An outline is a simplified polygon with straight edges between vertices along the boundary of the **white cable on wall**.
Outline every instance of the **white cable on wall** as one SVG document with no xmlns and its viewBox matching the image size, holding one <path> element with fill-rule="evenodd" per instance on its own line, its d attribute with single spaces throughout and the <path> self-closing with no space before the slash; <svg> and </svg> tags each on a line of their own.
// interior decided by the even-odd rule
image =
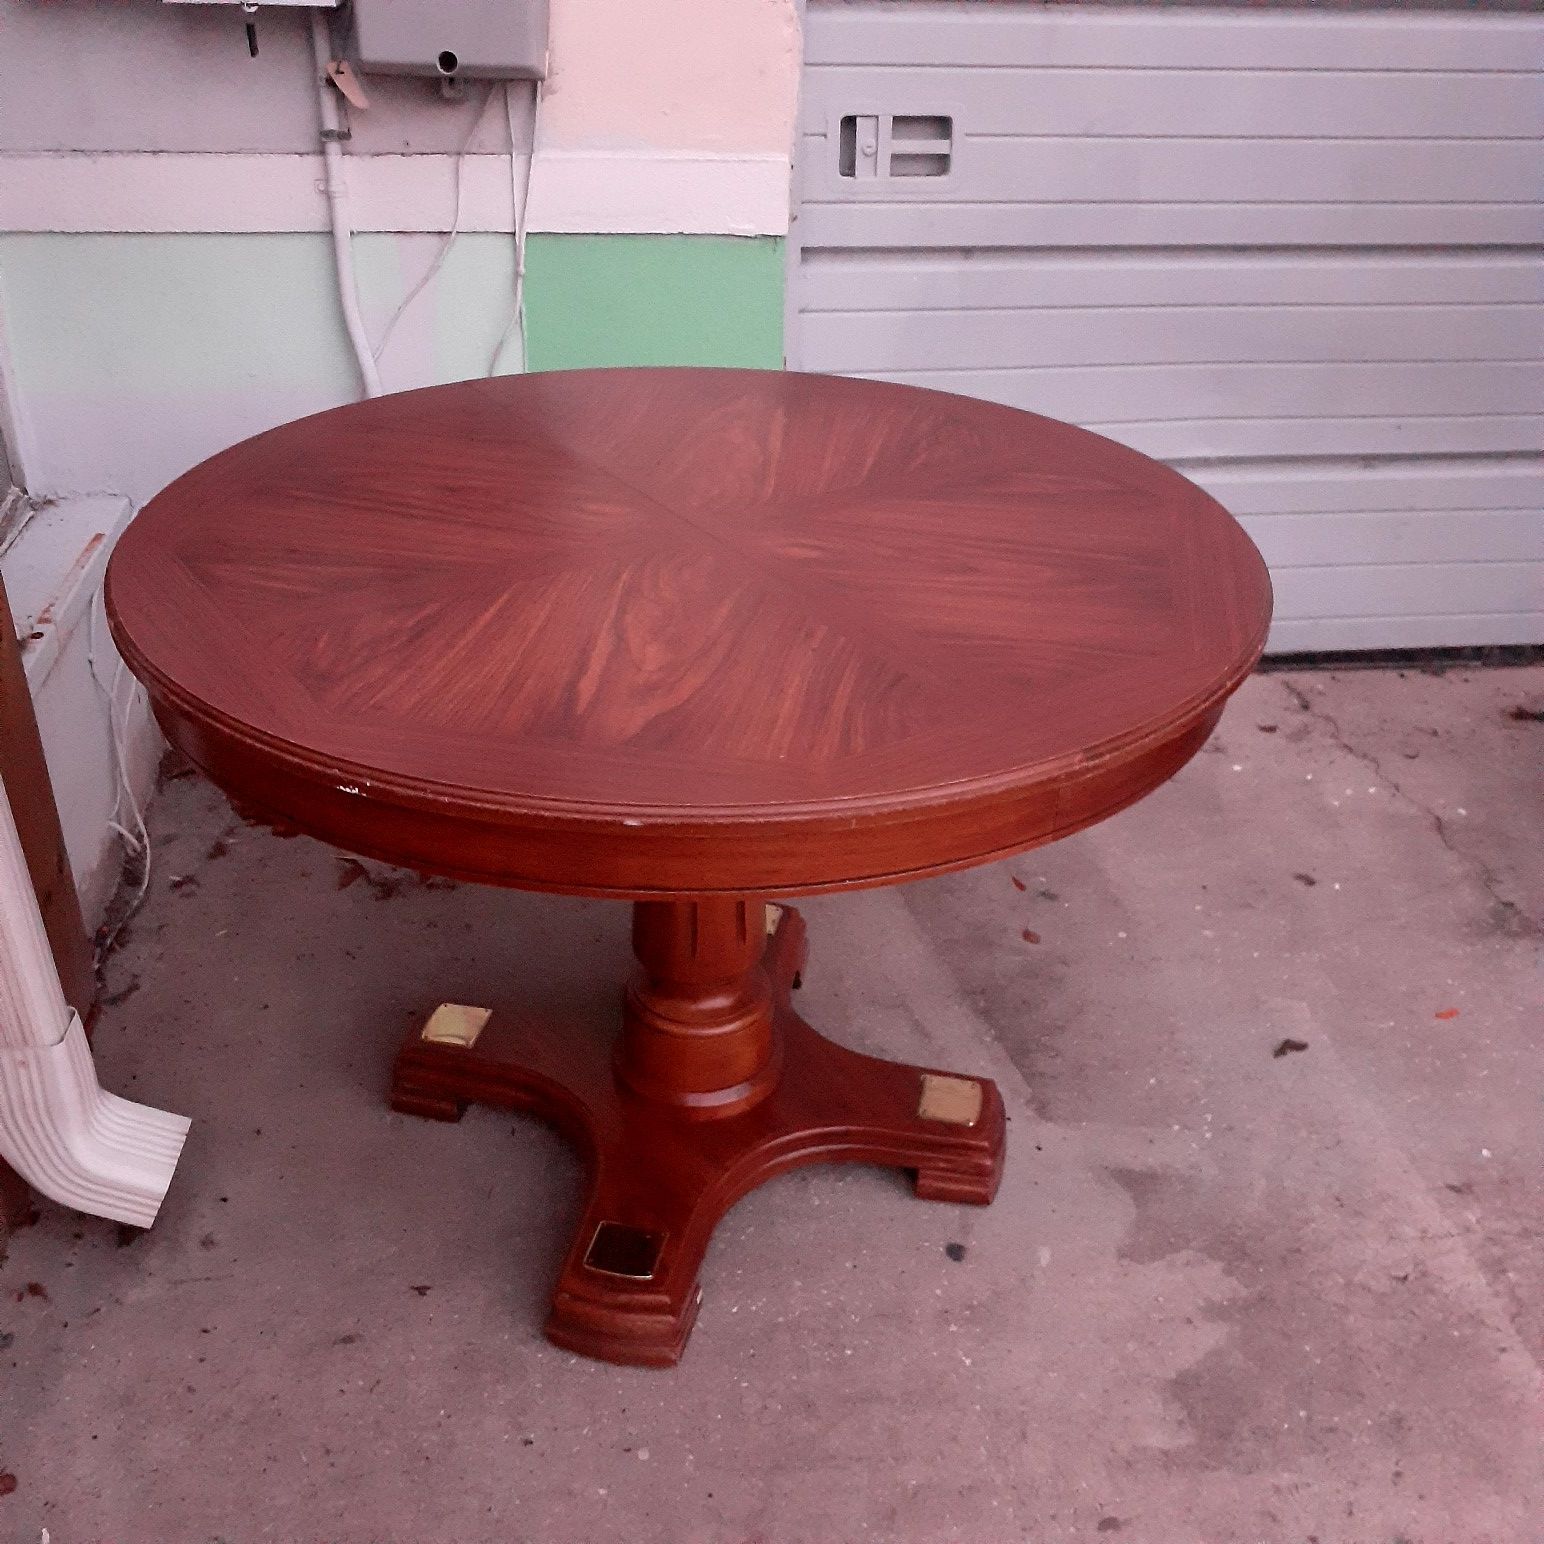
<svg viewBox="0 0 1544 1544">
<path fill-rule="evenodd" d="M 530 143 L 522 180 L 520 169 L 519 144 L 514 105 L 514 83 L 506 81 L 504 87 L 505 114 L 510 138 L 510 167 L 513 233 L 515 240 L 515 263 L 511 317 L 494 350 L 489 369 L 489 375 L 497 374 L 499 362 L 512 335 L 519 343 L 518 370 L 523 374 L 528 368 L 528 345 L 524 298 L 524 283 L 531 183 L 536 151 L 542 92 L 542 80 L 532 81 L 532 97 Z"/>
<path fill-rule="evenodd" d="M 353 231 L 349 213 L 340 113 L 328 69 L 332 62 L 331 35 L 323 11 L 311 11 L 311 28 L 319 97 L 319 118 L 338 292 L 345 325 L 367 396 L 383 394 L 378 365 L 401 318 L 441 271 L 461 230 L 466 156 L 496 94 L 491 86 L 475 113 L 455 156 L 453 220 L 430 263 L 396 307 L 373 346 L 362 319 L 352 253 Z M 503 96 L 508 134 L 515 266 L 510 317 L 493 351 L 488 373 L 495 373 L 512 336 L 519 341 L 519 371 L 528 369 L 524 291 L 527 220 L 542 93 L 542 81 L 532 81 L 530 148 L 521 172 L 513 82 L 504 82 Z"/>
<path fill-rule="evenodd" d="M 335 90 L 327 73 L 333 57 L 328 24 L 323 11 L 311 10 L 311 31 L 317 81 L 321 141 L 338 293 L 345 325 L 367 397 L 380 396 L 383 389 L 376 362 L 377 354 L 372 352 L 360 309 L 357 284 L 352 257 L 353 232 L 349 212 L 347 183 L 341 141 L 341 122 Z"/>
<path fill-rule="evenodd" d="M 373 350 L 374 360 L 379 361 L 398 322 L 416 299 L 441 270 L 461 229 L 466 156 L 496 93 L 491 85 L 473 116 L 472 122 L 456 153 L 453 212 L 451 225 L 431 262 L 395 309 Z"/>
<path fill-rule="evenodd" d="M 111 934 L 101 939 L 97 949 L 99 961 L 104 958 L 145 899 L 151 878 L 151 844 L 144 813 L 133 790 L 127 755 L 127 733 L 140 687 L 127 672 L 124 662 L 119 658 L 110 686 L 103 681 L 99 668 L 98 612 L 106 603 L 99 590 L 88 610 L 88 637 L 87 660 L 90 673 L 105 703 L 117 786 L 108 825 L 123 841 L 131 854 L 140 859 L 140 873 L 135 895 L 121 913 Z M 119 714 L 119 689 L 126 676 L 131 684 L 121 720 Z M 132 828 L 125 826 L 119 817 L 126 813 L 133 823 Z"/>
</svg>

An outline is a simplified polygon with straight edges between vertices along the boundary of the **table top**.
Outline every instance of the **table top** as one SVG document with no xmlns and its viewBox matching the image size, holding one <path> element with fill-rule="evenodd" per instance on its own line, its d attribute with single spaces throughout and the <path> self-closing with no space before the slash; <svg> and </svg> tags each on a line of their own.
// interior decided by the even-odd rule
<svg viewBox="0 0 1544 1544">
<path fill-rule="evenodd" d="M 764 371 L 636 369 L 531 374 L 428 388 L 334 409 L 258 435 L 198 465 L 149 503 L 123 537 L 109 567 L 112 632 L 170 735 L 231 791 L 340 845 L 428 868 L 530 887 L 614 894 L 818 890 L 961 866 L 1063 834 L 1141 796 L 1190 756 L 1262 650 L 1271 598 L 1263 562 L 1235 520 L 1188 480 L 1127 448 L 1067 425 L 972 398 L 854 379 Z"/>
</svg>

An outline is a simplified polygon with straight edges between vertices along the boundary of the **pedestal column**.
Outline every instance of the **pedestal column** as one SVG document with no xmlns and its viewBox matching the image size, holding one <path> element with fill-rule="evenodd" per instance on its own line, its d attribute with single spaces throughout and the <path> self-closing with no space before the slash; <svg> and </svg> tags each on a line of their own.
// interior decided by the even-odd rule
<svg viewBox="0 0 1544 1544">
<path fill-rule="evenodd" d="M 634 906 L 632 936 L 638 963 L 625 997 L 623 1032 L 615 1056 L 618 1076 L 631 1091 L 652 1101 L 705 1114 L 730 1114 L 742 1111 L 770 1093 L 777 1076 L 771 987 L 763 962 L 767 942 L 766 905 L 733 898 L 710 897 L 685 901 L 639 902 Z"/>
</svg>

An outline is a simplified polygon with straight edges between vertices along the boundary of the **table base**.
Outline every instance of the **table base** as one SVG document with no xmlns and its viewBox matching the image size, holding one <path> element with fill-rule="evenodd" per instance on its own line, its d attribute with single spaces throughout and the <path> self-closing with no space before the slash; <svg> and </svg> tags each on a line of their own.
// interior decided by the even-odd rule
<svg viewBox="0 0 1544 1544">
<path fill-rule="evenodd" d="M 806 956 L 805 924 L 792 908 L 770 908 L 770 934 L 757 903 L 708 899 L 636 906 L 633 938 L 642 969 L 629 991 L 622 1035 L 609 1063 L 576 1039 L 495 1014 L 469 1046 L 430 1041 L 417 1029 L 399 1051 L 390 1091 L 394 1110 L 456 1121 L 470 1101 L 530 1112 L 549 1120 L 586 1154 L 588 1171 L 583 1214 L 559 1275 L 545 1334 L 559 1346 L 611 1362 L 668 1367 L 682 1355 L 700 1304 L 699 1270 L 716 1223 L 741 1196 L 776 1174 L 813 1162 L 864 1162 L 910 1169 L 919 1198 L 985 1204 L 993 1200 L 1002 1172 L 1006 1116 L 994 1083 L 892 1062 L 851 1051 L 821 1036 L 795 1012 L 790 1001 Z"/>
</svg>

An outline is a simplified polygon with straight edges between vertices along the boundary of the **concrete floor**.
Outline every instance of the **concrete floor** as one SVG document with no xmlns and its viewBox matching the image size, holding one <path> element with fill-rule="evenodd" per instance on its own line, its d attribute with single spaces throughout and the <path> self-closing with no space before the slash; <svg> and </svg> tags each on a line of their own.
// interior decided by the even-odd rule
<svg viewBox="0 0 1544 1544">
<path fill-rule="evenodd" d="M 55 1210 L 14 1239 L 0 1278 L 0 1465 L 17 1483 L 0 1501 L 0 1539 L 59 1544 L 508 1544 L 1052 1544 L 1535 1544 L 1543 1537 L 1540 1030 L 1544 1017 L 1544 726 L 1506 713 L 1544 706 L 1544 670 L 1272 675 L 1248 682 L 1207 752 L 1143 805 L 1058 846 L 958 877 L 808 904 L 815 945 L 802 1005 L 813 1021 L 857 1045 L 996 1076 L 1012 1113 L 1007 1180 L 990 1210 L 918 1202 L 886 1171 L 806 1170 L 753 1193 L 718 1230 L 694 1342 L 675 1372 L 621 1370 L 568 1356 L 539 1338 L 543 1301 L 576 1200 L 577 1168 L 560 1141 L 535 1124 L 482 1110 L 449 1127 L 389 1114 L 381 1093 L 396 1036 L 438 999 L 612 1003 L 625 952 L 626 908 L 429 884 L 246 827 L 196 778 L 170 782 L 155 807 L 156 883 L 110 973 L 97 1057 L 109 1087 L 193 1115 L 195 1129 L 160 1223 L 140 1237 Z"/>
</svg>

